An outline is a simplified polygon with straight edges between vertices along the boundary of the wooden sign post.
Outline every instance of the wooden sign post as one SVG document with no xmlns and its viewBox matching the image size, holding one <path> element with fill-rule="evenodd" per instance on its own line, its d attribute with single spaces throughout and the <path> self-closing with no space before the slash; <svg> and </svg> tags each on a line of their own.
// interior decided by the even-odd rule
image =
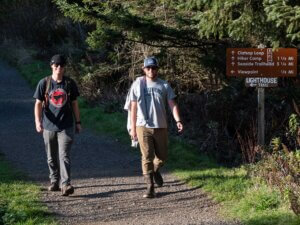
<svg viewBox="0 0 300 225">
<path fill-rule="evenodd" d="M 278 83 L 277 77 L 296 77 L 297 73 L 297 49 L 291 48 L 280 48 L 274 51 L 270 48 L 228 48 L 226 54 L 226 75 L 230 77 L 245 77 L 245 85 L 248 87 L 258 87 L 258 146 L 264 146 L 265 142 L 265 121 L 264 102 L 265 94 L 264 87 L 276 87 Z"/>
<path fill-rule="evenodd" d="M 258 125 L 257 123 L 258 129 L 258 143 L 256 143 L 260 146 L 264 146 L 265 144 L 265 109 L 264 105 L 265 99 L 265 89 L 263 88 L 258 88 Z"/>
</svg>

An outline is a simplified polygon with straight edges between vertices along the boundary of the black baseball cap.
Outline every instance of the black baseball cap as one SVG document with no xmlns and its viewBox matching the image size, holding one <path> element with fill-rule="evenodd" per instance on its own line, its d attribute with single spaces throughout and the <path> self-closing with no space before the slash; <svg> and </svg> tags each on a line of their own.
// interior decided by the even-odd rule
<svg viewBox="0 0 300 225">
<path fill-rule="evenodd" d="M 60 54 L 57 54 L 53 56 L 52 57 L 50 61 L 50 65 L 56 64 L 58 65 L 65 66 L 66 64 L 66 60 L 65 56 Z"/>
</svg>

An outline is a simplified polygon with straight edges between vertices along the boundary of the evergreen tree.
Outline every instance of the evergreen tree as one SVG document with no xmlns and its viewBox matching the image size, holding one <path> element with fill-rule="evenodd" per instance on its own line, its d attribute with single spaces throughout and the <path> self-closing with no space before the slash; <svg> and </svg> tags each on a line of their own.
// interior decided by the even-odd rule
<svg viewBox="0 0 300 225">
<path fill-rule="evenodd" d="M 95 31 L 91 32 L 89 39 L 90 45 L 94 47 L 105 44 L 108 40 L 112 42 L 125 41 L 139 42 L 144 44 L 165 47 L 196 47 L 208 46 L 217 42 L 231 40 L 245 42 L 255 46 L 260 43 L 276 47 L 290 46 L 296 43 L 299 39 L 300 32 L 299 28 L 300 16 L 300 6 L 295 3 L 298 1 L 276 0 L 254 0 L 250 1 L 246 0 L 178 0 L 172 1 L 168 0 L 142 1 L 144 0 L 126 1 L 113 0 L 111 1 L 98 1 L 88 0 L 82 1 L 54 0 L 58 6 L 65 14 L 75 20 L 95 25 Z"/>
</svg>

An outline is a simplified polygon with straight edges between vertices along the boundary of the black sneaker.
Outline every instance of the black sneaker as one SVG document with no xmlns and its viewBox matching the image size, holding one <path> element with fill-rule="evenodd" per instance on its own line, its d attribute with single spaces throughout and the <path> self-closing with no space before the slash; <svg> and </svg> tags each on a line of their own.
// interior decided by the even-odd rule
<svg viewBox="0 0 300 225">
<path fill-rule="evenodd" d="M 71 185 L 65 185 L 67 186 L 63 186 L 62 189 L 62 196 L 69 196 L 69 195 L 74 193 L 74 187 Z"/>
<path fill-rule="evenodd" d="M 50 183 L 52 184 L 48 187 L 48 191 L 53 191 L 51 192 L 57 191 L 61 190 L 60 189 L 58 184 L 56 183 Z"/>
</svg>

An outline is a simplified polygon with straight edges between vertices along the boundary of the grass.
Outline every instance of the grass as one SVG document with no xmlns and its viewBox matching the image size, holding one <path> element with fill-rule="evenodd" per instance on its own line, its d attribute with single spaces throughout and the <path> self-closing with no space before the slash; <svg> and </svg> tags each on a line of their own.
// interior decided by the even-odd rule
<svg viewBox="0 0 300 225">
<path fill-rule="evenodd" d="M 30 86 L 34 88 L 38 83 L 41 78 L 51 75 L 51 70 L 49 64 L 47 64 L 41 61 L 36 61 L 31 64 L 25 64 L 19 65 L 19 69 L 26 80 L 29 82 Z"/>
<path fill-rule="evenodd" d="M 300 218 L 294 215 L 288 207 L 287 203 L 281 200 L 279 193 L 267 187 L 255 179 L 248 178 L 246 167 L 242 166 L 238 168 L 226 168 L 218 165 L 211 159 L 205 155 L 202 155 L 197 152 L 195 147 L 175 138 L 171 138 L 169 148 L 169 159 L 167 165 L 168 169 L 190 185 L 194 187 L 200 187 L 212 196 L 214 200 L 222 204 L 222 212 L 225 217 L 238 219 L 245 225 L 300 225 Z M 129 145 L 129 137 L 126 130 L 126 117 L 121 113 L 107 113 L 100 107 L 90 107 L 83 99 L 79 99 L 81 114 L 83 125 L 92 129 L 104 135 L 116 138 L 122 143 Z M 42 65 L 40 61 L 33 64 L 23 66 L 19 69 L 34 87 L 37 84 L 38 80 L 50 73 L 47 71 L 48 65 L 46 64 Z"/>
<path fill-rule="evenodd" d="M 244 195 L 240 200 L 227 203 L 227 208 L 231 208 L 231 210 L 226 212 L 232 217 L 236 217 L 243 221 L 248 225 L 272 225 L 270 224 L 279 225 L 286 225 L 284 224 L 295 225 L 300 224 L 300 218 L 294 215 L 288 207 L 286 203 L 282 201 L 280 197 L 280 193 L 275 190 L 273 190 L 266 186 L 262 184 L 257 187 L 253 186 L 247 189 Z"/>
<path fill-rule="evenodd" d="M 3 155 L 0 155 L 0 220 L 0 224 L 29 225 L 33 225 L 37 224 L 42 225 L 52 225 L 57 224 L 47 211 L 47 208 L 41 204 L 39 200 L 40 194 L 40 187 L 32 183 L 28 182 L 21 178 L 23 175 L 17 171 L 12 168 L 4 159 Z"/>
<path fill-rule="evenodd" d="M 250 178 L 247 174 L 248 169 L 244 166 L 237 168 L 228 168 L 217 165 L 213 160 L 206 156 L 198 153 L 193 146 L 187 144 L 179 140 L 175 140 L 171 138 L 169 160 L 167 164 L 168 168 L 181 179 L 186 181 L 190 185 L 194 187 L 199 187 L 206 191 L 216 201 L 222 204 L 221 214 L 225 217 L 240 220 L 244 225 L 295 225 L 300 224 L 300 217 L 295 216 L 289 208 L 288 203 L 283 201 L 280 197 L 280 193 L 273 189 L 271 189 L 262 183 L 257 179 Z"/>
<path fill-rule="evenodd" d="M 79 103 L 81 118 L 83 125 L 96 131 L 104 135 L 108 135 L 117 138 L 121 142 L 130 145 L 129 136 L 126 130 L 126 123 L 124 114 L 117 112 L 109 113 L 105 113 L 105 110 L 101 107 L 90 107 L 83 98 L 79 98 Z"/>
</svg>

